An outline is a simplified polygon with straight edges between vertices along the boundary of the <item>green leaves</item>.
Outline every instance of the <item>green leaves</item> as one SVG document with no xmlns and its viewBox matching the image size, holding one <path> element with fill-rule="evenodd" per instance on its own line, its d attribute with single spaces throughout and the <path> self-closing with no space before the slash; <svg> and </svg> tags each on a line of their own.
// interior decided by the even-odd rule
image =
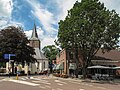
<svg viewBox="0 0 120 90">
<path fill-rule="evenodd" d="M 59 51 L 58 47 L 57 49 L 55 45 L 47 45 L 49 46 L 45 46 L 42 50 L 44 54 L 50 61 L 51 63 L 51 61 L 56 59 L 56 55 L 57 55 Z"/>
<path fill-rule="evenodd" d="M 16 56 L 16 60 L 14 61 L 19 62 L 23 62 L 21 63 L 26 62 L 34 62 L 35 60 L 36 59 L 31 56 L 35 54 L 34 51 L 34 49 L 26 44 L 30 43 L 29 42 L 29 41 L 25 35 L 23 31 L 20 27 L 8 26 L 10 27 L 5 28 L 0 31 L 0 42 L 1 42 L 0 44 L 1 50 L 3 54 L 8 53 L 17 55 Z"/>
<path fill-rule="evenodd" d="M 99 0 L 81 0 L 81 2 L 76 2 L 71 10 L 68 11 L 68 15 L 66 17 L 64 21 L 60 21 L 59 23 L 58 40 L 59 43 L 62 48 L 79 48 L 81 52 L 82 56 L 83 56 L 89 60 L 95 55 L 96 51 L 100 49 L 101 48 L 109 50 L 114 49 L 118 47 L 118 43 L 120 35 L 120 19 L 119 15 L 115 12 L 115 10 L 110 11 L 109 9 L 108 11 L 102 2 L 101 4 Z"/>
</svg>

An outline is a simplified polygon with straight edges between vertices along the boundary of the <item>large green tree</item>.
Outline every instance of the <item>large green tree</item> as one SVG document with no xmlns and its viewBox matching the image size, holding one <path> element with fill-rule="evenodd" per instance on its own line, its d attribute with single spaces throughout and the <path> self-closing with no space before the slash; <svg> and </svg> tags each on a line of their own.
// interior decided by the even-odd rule
<svg viewBox="0 0 120 90">
<path fill-rule="evenodd" d="M 47 45 L 49 46 L 45 46 L 42 50 L 44 54 L 50 61 L 52 64 L 52 60 L 56 60 L 56 55 L 58 54 L 59 50 L 55 45 Z"/>
<path fill-rule="evenodd" d="M 54 45 L 47 45 L 49 46 L 45 46 L 42 50 L 44 54 L 49 60 L 49 64 L 50 72 L 52 72 L 52 61 L 55 60 L 56 60 L 56 56 L 59 52 L 59 49 Z"/>
<path fill-rule="evenodd" d="M 105 52 L 116 48 L 118 45 L 120 33 L 120 19 L 119 15 L 114 11 L 116 10 L 111 10 L 111 11 L 107 9 L 106 8 L 103 3 L 102 3 L 98 0 L 81 0 L 81 2 L 76 2 L 71 10 L 68 11 L 68 15 L 66 16 L 65 20 L 61 20 L 59 23 L 58 40 L 59 45 L 63 48 L 73 48 L 76 57 L 76 61 L 78 61 L 78 52 L 80 52 L 81 59 L 83 63 L 83 75 L 85 79 L 87 67 L 89 64 L 90 66 L 91 60 L 100 48 Z"/>
<path fill-rule="evenodd" d="M 35 54 L 35 53 L 33 48 L 28 45 L 29 41 L 25 34 L 26 33 L 24 33 L 22 28 L 13 26 L 8 26 L 10 27 L 7 27 L 3 29 L 1 29 L 0 34 L 0 44 L 1 52 L 4 54 L 15 54 L 16 56 L 15 62 L 18 63 L 22 63 L 22 64 L 26 62 L 28 63 L 31 62 L 35 62 L 36 59 L 31 56 Z"/>
</svg>

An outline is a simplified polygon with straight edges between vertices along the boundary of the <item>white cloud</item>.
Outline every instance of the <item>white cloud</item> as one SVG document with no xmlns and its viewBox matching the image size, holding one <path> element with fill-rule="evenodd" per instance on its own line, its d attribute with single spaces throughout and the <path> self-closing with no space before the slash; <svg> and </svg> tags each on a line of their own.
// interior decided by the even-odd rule
<svg viewBox="0 0 120 90">
<path fill-rule="evenodd" d="M 31 5 L 33 9 L 34 10 L 30 12 L 37 17 L 40 21 L 43 26 L 44 29 L 48 32 L 55 31 L 56 30 L 55 27 L 54 29 L 52 25 L 57 23 L 54 18 L 54 17 L 53 13 L 52 13 L 46 9 L 39 3 L 35 0 L 34 1 L 32 0 L 27 0 L 30 5 Z"/>
<path fill-rule="evenodd" d="M 51 45 L 55 45 L 54 40 L 55 42 L 55 38 L 49 37 L 50 36 L 45 36 L 45 37 L 41 42 L 41 50 L 44 46 Z"/>
<path fill-rule="evenodd" d="M 119 3 L 120 5 L 120 0 L 99 0 L 104 3 L 105 7 L 107 7 L 107 9 L 114 10 L 112 9 L 116 10 L 116 12 L 120 14 L 120 7 Z"/>
<path fill-rule="evenodd" d="M 2 28 L 7 26 L 11 18 L 12 8 L 12 0 L 0 0 L 0 27 Z"/>
<path fill-rule="evenodd" d="M 39 27 L 37 27 L 37 33 L 39 38 L 41 42 L 41 49 L 45 46 L 49 45 L 53 45 L 54 43 L 55 38 L 53 38 L 48 35 L 44 35 L 44 31 Z M 24 31 L 25 33 L 29 40 L 31 38 L 32 32 L 34 30 L 30 30 L 28 31 Z"/>
<path fill-rule="evenodd" d="M 41 4 L 37 2 L 37 0 L 32 1 L 34 0 L 27 0 L 28 3 L 32 6 L 33 10 L 30 12 L 39 19 L 42 25 L 44 30 L 40 29 L 42 28 L 38 28 L 37 31 L 39 37 L 41 41 L 41 50 L 44 46 L 49 45 L 53 45 L 54 43 L 55 38 L 53 37 L 52 36 L 53 33 L 57 31 L 57 29 L 52 26 L 55 25 L 58 23 L 55 19 L 54 14 L 49 11 L 45 8 Z M 32 30 L 28 31 L 25 31 L 25 32 L 29 38 L 30 36 L 31 38 Z M 45 36 L 44 32 L 45 30 L 45 33 L 47 33 Z"/>
<path fill-rule="evenodd" d="M 33 14 L 34 15 L 38 18 L 43 26 L 43 27 L 45 30 L 47 32 L 51 34 L 52 32 L 56 31 L 56 27 L 55 29 L 52 25 L 56 25 L 61 19 L 64 20 L 68 13 L 68 9 L 69 11 L 73 6 L 74 4 L 77 0 L 55 0 L 51 0 L 51 2 L 56 2 L 56 3 L 58 7 L 55 7 L 59 9 L 59 15 L 55 15 L 51 12 L 47 10 L 44 6 L 37 2 L 37 0 L 27 0 L 30 5 L 32 6 L 33 10 L 31 11 Z M 115 9 L 120 15 L 120 4 L 119 6 L 120 0 L 101 0 L 99 1 L 104 2 L 106 7 L 111 10 L 111 9 Z M 42 33 L 41 31 L 39 36 L 41 40 L 42 47 L 47 46 L 45 45 L 50 45 L 54 44 L 54 42 L 55 38 L 52 38 L 51 35 L 47 35 L 49 36 L 43 34 L 43 31 Z M 27 31 L 27 32 L 29 36 L 30 37 L 32 33 L 32 31 Z M 78 1 L 82 1 L 80 0 L 78 0 Z M 58 17 L 57 18 L 57 19 L 54 18 Z"/>
<path fill-rule="evenodd" d="M 62 13 L 58 16 L 58 20 L 64 20 L 68 13 L 68 9 L 69 10 L 73 7 L 74 3 L 78 0 L 56 0 L 57 3 L 59 8 L 60 8 L 61 12 L 59 13 Z"/>
<path fill-rule="evenodd" d="M 7 21 L 6 19 L 2 19 L 0 22 L 0 29 L 2 29 L 9 26 L 13 26 L 20 27 L 24 28 L 24 25 L 21 23 L 13 21 Z"/>
<path fill-rule="evenodd" d="M 0 27 L 7 24 L 9 18 L 5 17 L 7 18 L 3 17 L 1 17 L 0 20 Z"/>
<path fill-rule="evenodd" d="M 0 0 L 0 16 L 10 16 L 12 11 L 12 0 Z"/>
<path fill-rule="evenodd" d="M 67 1 L 61 0 L 57 0 L 55 1 L 58 5 L 57 9 L 58 7 L 61 11 L 60 12 L 61 14 L 57 16 L 58 15 L 55 15 L 51 12 L 49 11 L 43 6 L 35 0 L 34 1 L 32 0 L 27 0 L 30 5 L 32 6 L 33 10 L 31 11 L 33 15 L 35 15 L 40 21 L 43 26 L 43 28 L 46 30 L 44 31 L 50 34 L 48 35 L 41 34 L 40 36 L 38 35 L 41 39 L 42 48 L 47 45 L 49 45 L 56 44 L 54 43 L 55 39 L 56 38 L 52 37 L 52 33 L 57 31 L 56 29 L 58 28 L 55 28 L 51 25 L 57 25 L 60 19 L 64 19 L 67 14 L 67 10 L 71 9 L 73 5 L 75 2 L 75 0 L 65 0 Z M 32 31 L 28 32 L 27 30 L 27 33 L 32 33 Z M 57 18 L 57 19 L 54 18 L 58 17 Z"/>
<path fill-rule="evenodd" d="M 40 28 L 42 27 L 37 27 L 37 32 L 38 36 L 40 39 L 41 41 L 44 37 L 44 31 Z M 24 31 L 25 33 L 28 38 L 29 40 L 32 34 L 32 31 L 34 30 L 27 30 L 29 31 Z"/>
<path fill-rule="evenodd" d="M 61 11 L 59 17 L 58 15 L 58 20 L 64 20 L 68 13 L 68 9 L 69 11 L 73 6 L 74 4 L 77 0 L 60 0 L 56 0 L 57 3 L 59 8 L 60 8 Z M 117 10 L 115 11 L 120 14 L 120 7 L 119 3 L 120 5 L 120 0 L 99 0 L 104 3 L 107 8 L 111 10 L 113 9 Z M 78 0 L 78 1 L 82 1 L 80 0 Z"/>
<path fill-rule="evenodd" d="M 28 30 L 30 31 L 24 31 L 24 32 L 28 38 L 29 40 L 32 34 L 32 30 Z"/>
</svg>

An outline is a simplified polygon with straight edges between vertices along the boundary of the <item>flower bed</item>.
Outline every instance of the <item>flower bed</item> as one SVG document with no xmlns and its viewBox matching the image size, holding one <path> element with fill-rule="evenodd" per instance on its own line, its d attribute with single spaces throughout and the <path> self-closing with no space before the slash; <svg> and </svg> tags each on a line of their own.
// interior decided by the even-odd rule
<svg viewBox="0 0 120 90">
<path fill-rule="evenodd" d="M 55 74 L 57 73 L 53 74 L 54 76 L 64 78 L 68 78 L 68 75 L 64 74 Z"/>
</svg>

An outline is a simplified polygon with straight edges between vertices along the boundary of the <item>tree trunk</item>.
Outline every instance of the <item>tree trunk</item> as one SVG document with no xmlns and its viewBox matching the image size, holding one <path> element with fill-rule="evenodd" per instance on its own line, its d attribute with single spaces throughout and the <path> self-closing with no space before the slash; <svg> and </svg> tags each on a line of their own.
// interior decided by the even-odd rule
<svg viewBox="0 0 120 90">
<path fill-rule="evenodd" d="M 78 79 L 78 74 L 79 70 L 78 67 L 75 72 L 76 79 L 77 77 Z"/>
<path fill-rule="evenodd" d="M 85 61 L 83 61 L 83 68 L 82 69 L 83 79 L 86 79 L 87 75 L 87 66 Z"/>
<path fill-rule="evenodd" d="M 74 53 L 74 58 L 76 63 L 76 67 L 75 74 L 76 78 L 78 78 L 79 67 L 78 69 L 79 65 L 78 54 L 78 48 L 75 48 Z"/>
</svg>

